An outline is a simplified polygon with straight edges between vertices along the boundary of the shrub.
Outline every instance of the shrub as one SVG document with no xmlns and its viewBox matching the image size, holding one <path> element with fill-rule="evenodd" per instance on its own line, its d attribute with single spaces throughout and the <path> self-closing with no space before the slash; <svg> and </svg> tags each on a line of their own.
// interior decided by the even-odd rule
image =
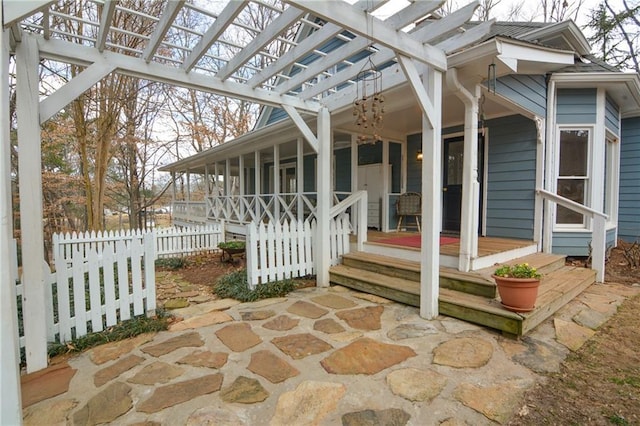
<svg viewBox="0 0 640 426">
<path fill-rule="evenodd" d="M 237 250 L 244 250 L 246 245 L 245 241 L 234 240 L 226 242 L 222 242 L 218 244 L 218 248 L 222 249 Z"/>
<path fill-rule="evenodd" d="M 172 257 L 168 258 L 159 258 L 155 260 L 155 266 L 172 270 L 175 270 L 183 268 L 187 266 L 187 260 L 183 257 Z"/>
<path fill-rule="evenodd" d="M 296 283 L 292 280 L 284 280 L 266 283 L 258 285 L 252 290 L 249 288 L 246 270 L 244 269 L 223 276 L 217 281 L 212 290 L 221 298 L 232 298 L 244 302 L 248 302 L 267 298 L 283 296 L 297 288 Z"/>
<path fill-rule="evenodd" d="M 495 270 L 494 275 L 499 277 L 518 278 L 533 278 L 540 279 L 542 275 L 537 272 L 536 268 L 532 267 L 527 263 L 523 263 L 521 264 L 509 265 L 505 265 L 501 266 Z"/>
</svg>

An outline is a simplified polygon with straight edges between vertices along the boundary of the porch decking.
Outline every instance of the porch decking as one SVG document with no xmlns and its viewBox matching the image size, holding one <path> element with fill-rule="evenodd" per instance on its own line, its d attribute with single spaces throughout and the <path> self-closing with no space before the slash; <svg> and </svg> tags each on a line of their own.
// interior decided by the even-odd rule
<svg viewBox="0 0 640 426">
<path fill-rule="evenodd" d="M 522 336 L 535 327 L 595 282 L 595 270 L 564 266 L 564 256 L 548 254 L 537 253 L 515 260 L 514 262 L 527 262 L 536 267 L 544 274 L 535 308 L 531 313 L 515 313 L 502 308 L 496 294 L 495 284 L 490 277 L 493 267 L 476 272 L 464 273 L 444 267 L 440 268 L 440 285 L 439 310 L 441 314 L 453 317 L 499 330 L 509 335 Z M 344 255 L 343 264 L 331 268 L 330 275 L 332 283 L 373 294 L 413 306 L 418 307 L 420 302 L 420 267 L 419 262 L 360 252 Z"/>
</svg>

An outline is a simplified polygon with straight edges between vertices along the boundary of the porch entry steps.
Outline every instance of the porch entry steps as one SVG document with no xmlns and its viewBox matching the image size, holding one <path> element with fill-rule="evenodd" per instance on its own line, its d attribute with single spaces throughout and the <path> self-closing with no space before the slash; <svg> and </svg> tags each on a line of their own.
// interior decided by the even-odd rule
<svg viewBox="0 0 640 426">
<path fill-rule="evenodd" d="M 519 263 L 526 262 L 534 266 L 544 274 L 534 311 L 527 313 L 516 313 L 503 309 L 498 299 L 495 284 L 490 276 L 495 267 L 468 273 L 461 272 L 444 267 L 440 269 L 440 285 L 439 310 L 441 314 L 499 330 L 509 334 L 518 336 L 523 335 L 535 327 L 595 282 L 595 270 L 564 266 L 564 256 L 536 253 L 507 263 Z M 420 301 L 419 266 L 417 262 L 361 252 L 356 252 L 343 256 L 343 264 L 330 268 L 330 282 L 375 295 L 419 308 Z"/>
</svg>

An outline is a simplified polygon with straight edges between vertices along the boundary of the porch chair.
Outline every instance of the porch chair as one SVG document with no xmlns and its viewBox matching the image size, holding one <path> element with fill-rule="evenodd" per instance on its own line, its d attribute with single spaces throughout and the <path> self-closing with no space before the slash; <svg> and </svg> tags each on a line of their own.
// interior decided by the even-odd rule
<svg viewBox="0 0 640 426">
<path fill-rule="evenodd" d="M 414 226 L 417 228 L 418 232 L 421 232 L 420 224 L 421 208 L 421 194 L 414 192 L 407 192 L 400 195 L 396 202 L 396 211 L 399 218 L 398 221 L 396 231 L 399 232 L 404 218 L 405 218 L 405 227 Z M 406 216 L 412 216 L 415 220 L 415 225 L 408 225 L 406 222 Z"/>
</svg>

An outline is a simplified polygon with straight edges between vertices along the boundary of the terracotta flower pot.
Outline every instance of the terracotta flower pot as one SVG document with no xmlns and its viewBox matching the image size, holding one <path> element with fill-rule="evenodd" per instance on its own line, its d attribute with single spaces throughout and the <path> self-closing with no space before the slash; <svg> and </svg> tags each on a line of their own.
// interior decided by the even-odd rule
<svg viewBox="0 0 640 426">
<path fill-rule="evenodd" d="M 533 310 L 537 296 L 540 283 L 540 279 L 534 278 L 515 278 L 503 277 L 492 275 L 497 285 L 502 305 L 505 309 L 515 312 L 528 312 Z"/>
</svg>

